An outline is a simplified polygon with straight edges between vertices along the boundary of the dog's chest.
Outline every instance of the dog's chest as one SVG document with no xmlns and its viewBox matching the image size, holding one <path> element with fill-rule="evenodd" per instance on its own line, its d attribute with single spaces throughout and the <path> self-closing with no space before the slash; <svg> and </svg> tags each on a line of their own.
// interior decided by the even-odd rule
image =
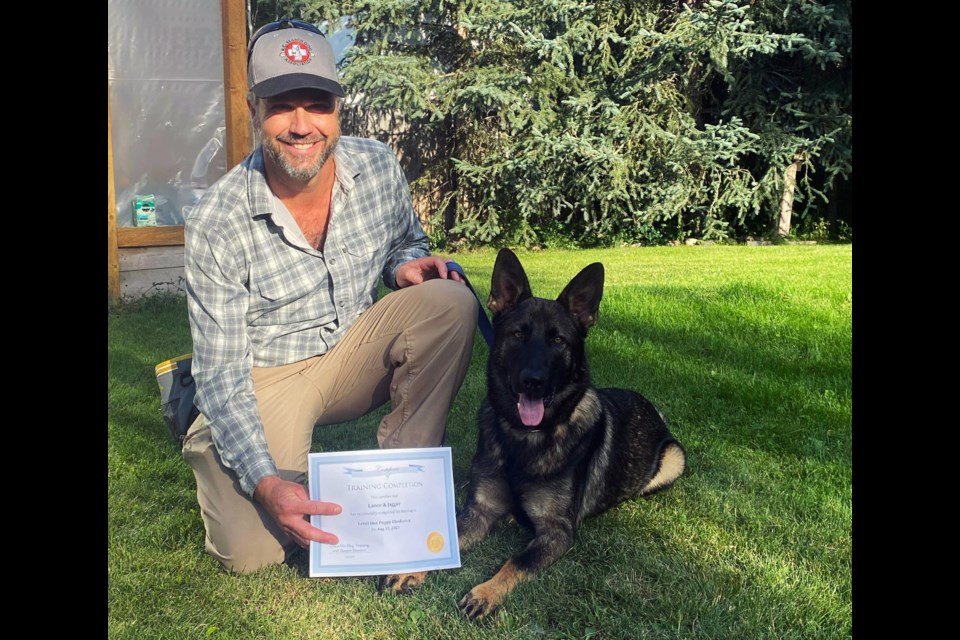
<svg viewBox="0 0 960 640">
<path fill-rule="evenodd" d="M 523 479 L 528 482 L 545 481 L 553 481 L 560 477 L 575 474 L 578 468 L 583 462 L 581 449 L 569 434 L 564 433 L 562 437 L 556 437 L 556 429 L 554 435 L 543 433 L 526 433 L 518 435 L 514 432 L 508 433 L 502 455 L 509 475 Z"/>
</svg>

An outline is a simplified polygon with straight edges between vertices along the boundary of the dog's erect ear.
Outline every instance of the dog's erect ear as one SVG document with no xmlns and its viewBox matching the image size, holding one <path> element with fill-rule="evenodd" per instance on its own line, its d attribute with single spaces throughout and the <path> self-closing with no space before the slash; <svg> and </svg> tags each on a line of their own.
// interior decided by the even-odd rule
<svg viewBox="0 0 960 640">
<path fill-rule="evenodd" d="M 557 299 L 571 314 L 579 323 L 585 332 L 597 322 L 599 308 L 602 297 L 604 281 L 604 269 L 602 263 L 593 263 L 584 268 L 569 283 Z"/>
<path fill-rule="evenodd" d="M 491 288 L 487 304 L 494 317 L 526 299 L 532 297 L 530 285 L 524 270 L 517 257 L 511 250 L 504 248 L 499 251 L 493 270 Z"/>
</svg>

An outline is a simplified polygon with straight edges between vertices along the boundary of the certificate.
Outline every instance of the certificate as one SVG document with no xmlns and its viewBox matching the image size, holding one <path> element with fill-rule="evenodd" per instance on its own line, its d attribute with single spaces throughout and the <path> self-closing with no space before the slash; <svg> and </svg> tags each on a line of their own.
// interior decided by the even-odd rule
<svg viewBox="0 0 960 640">
<path fill-rule="evenodd" d="M 311 515 L 311 524 L 338 537 L 340 542 L 335 545 L 310 542 L 310 577 L 381 575 L 461 567 L 455 512 L 451 454 L 450 447 L 437 447 L 320 453 L 311 453 L 308 457 L 308 480 L 310 499 L 341 504 L 342 512 L 335 516 Z"/>
</svg>

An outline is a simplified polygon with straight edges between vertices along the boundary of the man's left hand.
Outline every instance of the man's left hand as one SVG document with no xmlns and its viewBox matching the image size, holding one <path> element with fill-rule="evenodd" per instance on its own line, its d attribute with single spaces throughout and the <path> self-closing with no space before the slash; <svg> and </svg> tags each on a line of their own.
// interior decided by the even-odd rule
<svg viewBox="0 0 960 640">
<path fill-rule="evenodd" d="M 447 259 L 440 256 L 425 256 L 402 264 L 396 271 L 396 283 L 399 288 L 421 283 L 427 280 L 436 278 L 453 280 L 462 283 L 459 273 L 448 271 L 446 264 Z"/>
</svg>

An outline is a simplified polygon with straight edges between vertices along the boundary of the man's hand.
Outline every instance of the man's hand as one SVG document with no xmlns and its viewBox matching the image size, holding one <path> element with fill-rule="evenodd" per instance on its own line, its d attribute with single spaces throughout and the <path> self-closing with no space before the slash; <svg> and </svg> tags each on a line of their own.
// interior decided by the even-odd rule
<svg viewBox="0 0 960 640">
<path fill-rule="evenodd" d="M 304 517 L 308 515 L 339 515 L 342 510 L 341 506 L 333 503 L 310 500 L 308 492 L 303 485 L 283 480 L 277 476 L 267 476 L 260 481 L 254 492 L 254 499 L 266 509 L 284 532 L 290 536 L 303 548 L 308 548 L 311 540 L 321 543 L 336 544 L 340 541 L 335 535 L 323 531 L 311 525 Z"/>
<path fill-rule="evenodd" d="M 458 282 L 462 282 L 459 274 L 448 270 L 446 266 L 447 259 L 440 256 L 425 256 L 402 264 L 396 271 L 396 281 L 399 289 L 410 285 L 419 284 L 426 280 L 438 278 L 443 279 L 450 279 Z"/>
</svg>

